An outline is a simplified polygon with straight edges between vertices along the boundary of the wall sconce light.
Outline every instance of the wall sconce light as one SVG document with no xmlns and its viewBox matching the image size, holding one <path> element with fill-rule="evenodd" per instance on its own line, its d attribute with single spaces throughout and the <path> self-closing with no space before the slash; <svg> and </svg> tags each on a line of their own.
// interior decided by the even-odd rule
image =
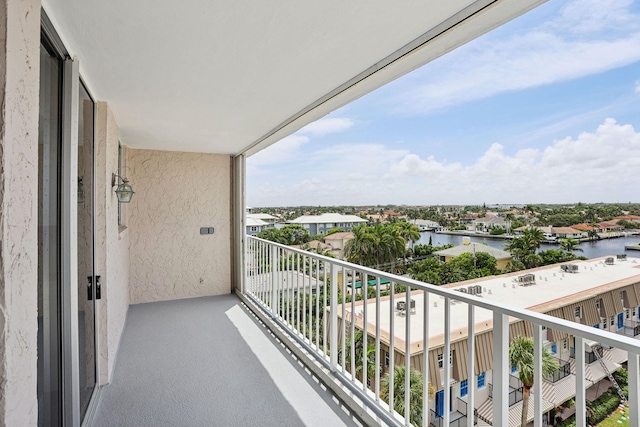
<svg viewBox="0 0 640 427">
<path fill-rule="evenodd" d="M 132 188 L 127 178 L 123 178 L 116 174 L 112 172 L 112 187 L 116 186 L 118 182 L 117 182 L 116 178 L 122 181 L 118 186 L 115 192 L 120 203 L 130 203 L 132 198 L 135 193 Z"/>
<path fill-rule="evenodd" d="M 84 196 L 85 196 L 83 183 L 83 179 L 82 177 L 78 177 L 77 192 L 77 203 L 79 204 L 84 203 Z"/>
</svg>

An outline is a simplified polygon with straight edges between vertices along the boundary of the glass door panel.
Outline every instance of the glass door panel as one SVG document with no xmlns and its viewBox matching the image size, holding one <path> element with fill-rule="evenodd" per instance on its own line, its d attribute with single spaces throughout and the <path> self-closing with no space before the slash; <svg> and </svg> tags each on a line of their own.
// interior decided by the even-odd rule
<svg viewBox="0 0 640 427">
<path fill-rule="evenodd" d="M 37 383 L 39 426 L 54 426 L 61 425 L 61 362 L 60 267 L 60 192 L 61 110 L 62 62 L 43 42 L 41 46 L 40 61 L 40 96 L 38 150 L 38 346 Z"/>
<path fill-rule="evenodd" d="M 94 123 L 94 103 L 84 86 L 80 84 L 79 94 L 78 147 L 78 216 L 77 220 L 78 240 L 77 244 L 78 258 L 78 330 L 80 405 L 81 420 L 85 416 L 96 382 L 95 299 L 94 268 Z"/>
</svg>

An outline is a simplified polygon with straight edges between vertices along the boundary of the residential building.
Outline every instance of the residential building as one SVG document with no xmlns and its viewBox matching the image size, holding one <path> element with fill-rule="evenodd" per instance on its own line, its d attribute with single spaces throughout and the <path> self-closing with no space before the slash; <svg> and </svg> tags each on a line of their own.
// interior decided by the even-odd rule
<svg viewBox="0 0 640 427">
<path fill-rule="evenodd" d="M 275 227 L 275 224 L 279 222 L 280 219 L 278 217 L 265 213 L 247 213 L 246 216 L 247 218 L 258 219 L 265 222 L 266 223 Z"/>
<path fill-rule="evenodd" d="M 634 215 L 624 215 L 622 216 L 618 216 L 613 219 L 618 220 L 622 220 L 630 222 L 640 222 L 640 216 Z"/>
<path fill-rule="evenodd" d="M 607 257 L 569 264 L 559 264 L 497 276 L 492 276 L 444 286 L 459 293 L 479 296 L 483 299 L 517 306 L 584 325 L 640 339 L 640 258 L 616 259 Z M 462 418 L 474 412 L 466 407 L 469 388 L 475 387 L 475 409 L 480 420 L 494 423 L 492 395 L 494 362 L 492 358 L 493 338 L 493 313 L 483 310 L 476 310 L 474 320 L 475 366 L 471 375 L 468 366 L 468 306 L 455 300 L 431 296 L 428 303 L 428 379 L 437 391 L 431 405 L 436 417 L 444 415 L 445 365 L 449 366 L 451 421 Z M 410 309 L 405 293 L 396 294 L 394 300 L 389 296 L 361 301 L 346 307 L 344 315 L 338 313 L 338 328 L 342 328 L 342 319 L 347 319 L 347 326 L 363 329 L 365 310 L 368 317 L 367 330 L 373 342 L 379 329 L 381 358 L 388 370 L 392 340 L 395 364 L 404 366 L 409 353 L 409 365 L 420 370 L 424 368 L 425 302 L 423 291 L 413 291 L 410 296 Z M 545 328 L 541 330 L 541 344 L 558 359 L 560 370 L 554 377 L 545 378 L 542 387 L 542 406 L 546 420 L 550 411 L 576 395 L 576 352 L 583 351 L 586 359 L 585 388 L 591 388 L 627 362 L 627 352 L 592 341 L 585 341 L 583 350 L 577 347 L 575 337 L 558 329 Z M 517 372 L 511 370 L 509 377 L 509 421 L 498 425 L 514 427 L 520 425 L 522 386 L 517 378 Z M 511 317 L 508 327 L 509 340 L 518 335 L 533 336 L 534 330 L 531 323 Z M 451 338 L 448 364 L 443 356 L 446 330 Z M 447 309 L 452 323 L 447 327 L 442 323 Z M 532 394 L 534 400 L 539 397 L 535 388 Z"/>
<path fill-rule="evenodd" d="M 310 275 L 281 269 L 281 246 L 246 235 L 245 210 L 246 158 L 346 104 L 539 5 L 539 0 L 503 0 L 495 2 L 391 2 L 376 0 L 365 2 L 239 2 L 220 0 L 197 0 L 182 4 L 146 0 L 124 1 L 1 0 L 0 150 L 0 426 L 160 425 L 311 424 L 318 409 L 334 421 L 333 397 L 368 425 L 404 425 L 402 418 L 368 395 L 354 391 L 357 383 L 340 374 L 334 349 L 332 361 L 318 344 L 310 351 L 310 336 L 295 332 L 292 326 L 319 334 L 319 329 L 288 317 L 279 314 L 280 307 L 289 309 L 291 292 L 279 294 L 277 290 L 297 284 L 306 290 L 328 285 Z M 357 266 L 297 252 L 315 272 L 336 265 L 355 271 Z M 496 420 L 506 420 L 507 390 L 495 389 Z M 583 337 L 600 337 L 628 349 L 635 359 L 640 352 L 631 342 L 583 331 Z M 636 364 L 630 362 L 630 399 L 637 400 Z M 517 314 L 536 319 L 540 325 L 553 325 L 555 320 L 522 311 Z M 483 308 L 503 317 L 508 312 L 502 305 L 482 303 Z M 323 387 L 311 388 L 304 369 L 311 371 Z M 413 283 L 431 293 L 448 295 L 448 290 Z M 495 360 L 501 361 L 506 346 L 496 346 Z M 273 357 L 280 361 L 272 371 L 267 363 Z M 634 405 L 631 409 L 632 421 L 640 417 Z"/>
<path fill-rule="evenodd" d="M 442 228 L 438 222 L 433 221 L 429 220 L 416 219 L 414 220 L 410 220 L 409 222 L 419 227 L 420 231 L 441 230 Z"/>
<path fill-rule="evenodd" d="M 447 262 L 462 254 L 467 253 L 476 254 L 482 252 L 487 253 L 495 258 L 497 262 L 497 268 L 504 271 L 507 267 L 507 263 L 512 260 L 512 255 L 508 252 L 500 250 L 484 244 L 465 241 L 465 244 L 434 252 L 440 261 Z"/>
<path fill-rule="evenodd" d="M 366 220 L 354 215 L 345 215 L 337 213 L 325 213 L 320 215 L 304 215 L 288 222 L 290 224 L 297 224 L 303 226 L 308 231 L 310 235 L 321 234 L 319 235 L 325 234 L 332 229 L 337 227 L 349 232 L 356 226 L 368 222 Z"/>
<path fill-rule="evenodd" d="M 344 250 L 348 241 L 354 238 L 353 232 L 337 232 L 327 236 L 324 238 L 324 242 L 332 247 L 335 255 L 340 259 L 344 259 Z"/>
<path fill-rule="evenodd" d="M 489 232 L 494 228 L 499 227 L 503 228 L 507 230 L 510 228 L 510 222 L 504 218 L 497 216 L 490 216 L 488 215 L 482 218 L 478 218 L 472 222 L 474 230 L 478 231 Z"/>
<path fill-rule="evenodd" d="M 274 228 L 275 226 L 268 223 L 260 219 L 254 218 L 247 215 L 245 222 L 246 228 L 246 234 L 249 235 L 255 236 L 268 228 Z"/>
</svg>

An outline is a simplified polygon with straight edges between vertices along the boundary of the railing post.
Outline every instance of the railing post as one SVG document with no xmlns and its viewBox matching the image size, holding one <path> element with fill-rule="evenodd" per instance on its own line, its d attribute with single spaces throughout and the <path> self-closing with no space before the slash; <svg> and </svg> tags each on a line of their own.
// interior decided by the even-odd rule
<svg viewBox="0 0 640 427">
<path fill-rule="evenodd" d="M 508 316 L 494 310 L 493 315 L 493 367 L 492 371 L 493 379 L 493 417 L 494 425 L 508 425 L 509 413 L 508 390 L 509 392 L 508 379 L 510 368 L 508 359 L 509 337 L 509 333 Z"/>
<path fill-rule="evenodd" d="M 629 413 L 630 425 L 639 426 L 640 424 L 640 355 L 628 352 L 628 393 Z"/>
<path fill-rule="evenodd" d="M 576 372 L 576 395 L 575 399 L 576 411 L 576 427 L 586 427 L 586 415 L 585 411 L 586 407 L 585 373 L 585 358 L 584 339 L 583 337 L 575 336 L 575 350 Z"/>
<path fill-rule="evenodd" d="M 534 402 L 534 427 L 542 427 L 542 389 L 543 385 L 542 380 L 542 338 L 541 340 L 542 329 L 540 324 L 534 324 L 534 380 L 535 393 Z"/>
<path fill-rule="evenodd" d="M 338 312 L 337 314 L 338 296 L 338 266 L 332 263 L 331 268 L 330 297 L 330 314 L 329 319 L 330 325 L 329 330 L 330 338 L 330 363 L 331 371 L 334 372 L 337 370 L 338 354 L 338 324 L 337 320 Z"/>
<path fill-rule="evenodd" d="M 451 391 L 451 324 L 450 301 L 450 297 L 445 297 L 444 302 L 444 350 L 443 358 L 444 376 L 443 386 L 444 390 L 444 403 L 443 424 L 448 427 L 450 423 Z"/>
<path fill-rule="evenodd" d="M 271 310 L 273 314 L 277 316 L 278 312 L 278 307 L 277 284 L 278 279 L 279 259 L 279 249 L 275 245 L 271 247 L 271 290 Z"/>
<path fill-rule="evenodd" d="M 474 305 L 468 303 L 468 348 L 467 369 L 468 373 L 467 377 L 468 405 L 471 409 L 472 414 L 469 416 L 467 407 L 467 427 L 474 427 L 474 418 L 473 413 L 475 406 L 475 388 L 476 384 L 473 380 L 475 376 L 475 318 Z"/>
</svg>

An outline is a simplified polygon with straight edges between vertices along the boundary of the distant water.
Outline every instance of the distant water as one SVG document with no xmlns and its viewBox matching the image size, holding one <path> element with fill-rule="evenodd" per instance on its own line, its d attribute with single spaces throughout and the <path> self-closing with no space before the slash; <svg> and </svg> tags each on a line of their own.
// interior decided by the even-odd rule
<svg viewBox="0 0 640 427">
<path fill-rule="evenodd" d="M 609 255 L 615 255 L 625 253 L 632 257 L 640 257 L 640 251 L 625 251 L 625 245 L 628 245 L 640 243 L 640 236 L 634 236 L 600 240 L 589 242 L 583 242 L 579 246 L 584 252 L 575 252 L 575 256 L 584 256 L 588 258 L 596 258 Z M 463 236 L 457 235 L 442 234 L 430 232 L 421 232 L 422 238 L 415 244 L 428 244 L 431 235 L 433 245 L 453 244 L 454 246 L 462 244 Z M 504 244 L 509 240 L 496 239 L 472 236 L 470 238 L 472 242 L 486 244 L 492 247 L 504 250 Z M 540 250 L 559 249 L 559 245 L 546 244 L 542 244 Z"/>
</svg>

